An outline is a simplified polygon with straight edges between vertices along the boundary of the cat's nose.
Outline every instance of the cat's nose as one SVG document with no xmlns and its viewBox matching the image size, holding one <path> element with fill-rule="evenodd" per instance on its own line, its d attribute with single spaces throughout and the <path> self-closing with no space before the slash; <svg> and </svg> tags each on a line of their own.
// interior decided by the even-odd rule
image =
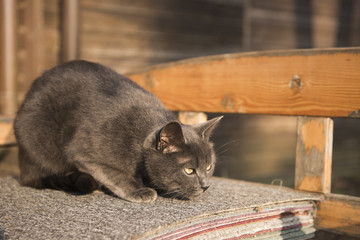
<svg viewBox="0 0 360 240">
<path fill-rule="evenodd" d="M 204 193 L 210 186 L 210 183 L 208 178 L 203 178 L 199 179 L 200 181 L 200 185 L 203 190 Z"/>
<path fill-rule="evenodd" d="M 203 190 L 204 193 L 210 186 L 208 184 L 207 186 L 203 186 L 201 187 Z"/>
</svg>

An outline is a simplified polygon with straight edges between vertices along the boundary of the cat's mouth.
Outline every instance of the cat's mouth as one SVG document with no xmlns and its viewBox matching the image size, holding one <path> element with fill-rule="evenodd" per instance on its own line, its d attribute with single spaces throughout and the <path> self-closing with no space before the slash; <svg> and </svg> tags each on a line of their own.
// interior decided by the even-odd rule
<svg viewBox="0 0 360 240">
<path fill-rule="evenodd" d="M 193 200 L 201 196 L 205 191 L 202 189 L 194 189 L 185 191 L 180 188 L 172 188 L 174 189 L 170 189 L 164 190 L 165 189 L 158 190 L 159 195 L 166 198 L 173 198 L 181 200 Z"/>
<path fill-rule="evenodd" d="M 210 187 L 208 186 L 204 187 L 198 186 L 193 186 L 183 185 L 179 182 L 175 180 L 174 179 L 171 183 L 167 182 L 165 185 L 163 182 L 153 181 L 148 181 L 150 182 L 149 187 L 150 187 L 156 190 L 159 195 L 165 198 L 169 198 L 183 200 L 193 200 L 201 196 Z"/>
</svg>

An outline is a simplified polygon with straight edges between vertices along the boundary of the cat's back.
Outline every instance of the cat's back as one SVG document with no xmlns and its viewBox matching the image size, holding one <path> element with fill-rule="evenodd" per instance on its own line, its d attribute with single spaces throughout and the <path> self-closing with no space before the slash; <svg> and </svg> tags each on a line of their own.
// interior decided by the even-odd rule
<svg viewBox="0 0 360 240">
<path fill-rule="evenodd" d="M 136 84 L 127 78 L 100 64 L 95 63 L 82 60 L 75 60 L 53 68 L 43 73 L 42 76 L 35 80 L 28 94 L 27 98 L 31 98 L 35 94 L 39 92 L 42 94 L 46 94 L 51 97 L 53 94 L 54 98 L 58 94 L 67 92 L 71 92 L 71 94 L 84 94 L 89 97 L 95 94 L 98 97 L 114 97 L 118 94 L 121 94 L 127 92 L 136 92 L 147 93 Z"/>
<path fill-rule="evenodd" d="M 155 96 L 141 88 L 131 80 L 100 64 L 90 62 L 81 60 L 76 60 L 64 64 L 51 69 L 35 80 L 18 112 L 15 122 L 15 132 L 22 128 L 26 131 L 34 125 L 44 121 L 48 122 L 52 121 L 56 124 L 65 124 L 71 120 L 77 124 L 86 119 L 90 119 L 98 121 L 104 121 L 112 115 L 121 112 L 127 111 L 135 106 L 141 109 L 146 109 L 150 106 L 154 108 L 164 109 L 163 105 Z"/>
<path fill-rule="evenodd" d="M 131 80 L 100 64 L 81 60 L 75 60 L 56 67 L 47 71 L 40 77 L 35 80 L 24 101 L 18 113 L 20 113 L 27 108 L 34 110 L 37 106 L 49 107 L 49 110 L 59 107 L 67 107 L 72 104 L 81 103 L 82 107 L 86 107 L 99 105 L 101 107 L 105 104 L 109 107 L 114 104 L 138 101 L 146 103 L 150 101 L 151 103 L 156 105 L 161 103 L 154 96 L 140 87 Z"/>
</svg>

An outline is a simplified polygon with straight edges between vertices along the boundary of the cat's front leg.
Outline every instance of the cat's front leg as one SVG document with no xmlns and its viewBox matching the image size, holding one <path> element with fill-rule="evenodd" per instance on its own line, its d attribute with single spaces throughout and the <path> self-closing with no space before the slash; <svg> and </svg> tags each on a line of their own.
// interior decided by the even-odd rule
<svg viewBox="0 0 360 240">
<path fill-rule="evenodd" d="M 153 189 L 148 187 L 142 186 L 139 184 L 129 176 L 125 176 L 126 179 L 122 178 L 123 179 L 118 179 L 119 183 L 115 184 L 111 181 L 104 181 L 104 185 L 112 192 L 119 197 L 123 199 L 127 200 L 131 202 L 142 203 L 140 202 L 149 203 L 155 201 L 157 197 L 157 192 Z"/>
<path fill-rule="evenodd" d="M 153 189 L 147 187 L 143 187 L 141 188 L 135 189 L 132 191 L 127 193 L 124 199 L 125 199 L 132 202 L 136 202 L 140 203 L 141 202 L 145 202 L 147 203 L 155 201 L 157 197 L 157 192 Z"/>
<path fill-rule="evenodd" d="M 157 197 L 157 193 L 154 189 L 146 187 L 137 181 L 136 181 L 134 177 L 114 168 L 108 167 L 101 165 L 87 164 L 86 168 L 83 163 L 80 170 L 89 174 L 93 177 L 108 189 L 114 194 L 119 197 L 125 200 L 132 202 L 141 203 L 141 202 L 148 203 L 155 201 Z"/>
</svg>

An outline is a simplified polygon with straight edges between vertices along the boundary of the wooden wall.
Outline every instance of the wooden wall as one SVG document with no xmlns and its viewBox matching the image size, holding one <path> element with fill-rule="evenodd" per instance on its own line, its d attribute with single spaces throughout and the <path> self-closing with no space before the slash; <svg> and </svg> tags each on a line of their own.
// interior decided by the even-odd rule
<svg viewBox="0 0 360 240">
<path fill-rule="evenodd" d="M 249 42 L 248 50 L 264 50 L 287 49 L 292 49 L 296 48 L 295 29 L 295 24 L 296 20 L 295 13 L 295 1 L 281 0 L 264 1 L 258 0 L 252 0 L 250 5 L 248 8 L 249 23 L 250 27 Z"/>
<path fill-rule="evenodd" d="M 21 102 L 34 79 L 40 75 L 43 71 L 52 67 L 60 63 L 60 57 L 59 59 L 60 49 L 60 0 L 34 0 L 30 1 L 26 0 L 17 0 L 17 45 L 16 54 L 17 68 L 16 83 L 18 104 Z"/>
<path fill-rule="evenodd" d="M 248 10 L 250 26 L 250 44 L 249 49 L 254 50 L 295 49 L 294 48 L 315 48 L 355 46 L 359 45 L 359 29 L 360 5 L 358 1 L 347 0 L 343 1 L 339 0 L 328 0 L 325 2 L 321 0 L 273 0 L 269 1 L 255 0 L 250 0 L 251 4 Z"/>
<path fill-rule="evenodd" d="M 123 73 L 138 70 L 145 66 L 192 57 L 238 51 L 242 50 L 242 16 L 243 9 L 241 4 L 226 4 L 227 1 L 217 2 L 203 0 L 197 1 L 169 0 L 139 0 L 135 1 L 127 0 L 106 0 L 102 1 L 92 0 L 84 0 L 81 6 L 81 58 L 101 62 Z"/>
</svg>

